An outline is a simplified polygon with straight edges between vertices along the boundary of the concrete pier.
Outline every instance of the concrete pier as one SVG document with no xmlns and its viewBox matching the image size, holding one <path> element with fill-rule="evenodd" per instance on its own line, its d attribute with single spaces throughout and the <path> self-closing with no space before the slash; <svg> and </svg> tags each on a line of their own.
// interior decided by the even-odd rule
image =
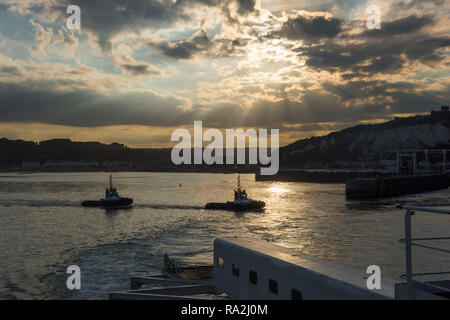
<svg viewBox="0 0 450 320">
<path fill-rule="evenodd" d="M 380 177 L 361 179 L 346 180 L 346 195 L 348 199 L 368 199 L 400 196 L 404 195 L 449 188 L 449 183 L 448 176 L 443 174 L 432 174 L 428 175 L 403 176 L 387 177 Z"/>
<path fill-rule="evenodd" d="M 264 176 L 259 174 L 259 172 L 255 172 L 255 181 L 269 181 L 292 182 L 322 183 L 345 183 L 349 179 L 355 179 L 359 177 L 364 174 L 365 177 L 374 177 L 381 173 L 376 171 L 367 171 L 363 172 L 361 171 L 343 170 L 339 171 L 325 170 L 305 170 L 285 169 L 281 169 L 277 174 L 272 176 L 268 175 Z"/>
</svg>

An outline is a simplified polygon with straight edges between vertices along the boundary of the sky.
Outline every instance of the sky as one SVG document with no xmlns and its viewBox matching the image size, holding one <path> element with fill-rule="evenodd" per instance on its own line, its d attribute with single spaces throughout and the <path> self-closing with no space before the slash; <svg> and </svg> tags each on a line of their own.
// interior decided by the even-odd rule
<svg viewBox="0 0 450 320">
<path fill-rule="evenodd" d="M 359 124 L 382 122 L 396 117 L 428 112 L 450 102 L 450 0 L 390 0 L 376 1 L 354 0 L 114 0 L 0 0 L 0 137 L 38 141 L 56 138 L 69 138 L 76 141 L 120 142 L 132 147 L 172 147 L 171 134 L 177 128 L 192 128 L 194 121 L 203 121 L 204 128 L 255 128 L 280 129 L 280 145 L 286 145 L 299 139 L 320 135 Z M 77 4 L 81 10 L 81 30 L 67 29 L 67 6 Z M 369 5 L 378 5 L 381 10 L 381 29 L 368 29 Z"/>
</svg>

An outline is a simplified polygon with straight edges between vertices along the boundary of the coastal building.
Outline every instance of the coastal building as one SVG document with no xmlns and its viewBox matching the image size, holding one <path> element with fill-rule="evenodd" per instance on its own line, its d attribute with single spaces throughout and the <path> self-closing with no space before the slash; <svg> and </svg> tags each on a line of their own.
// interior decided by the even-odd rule
<svg viewBox="0 0 450 320">
<path fill-rule="evenodd" d="M 98 168 L 101 164 L 97 161 L 48 161 L 41 165 L 41 167 L 46 168 Z"/>
<path fill-rule="evenodd" d="M 24 161 L 21 163 L 21 167 L 25 169 L 35 169 L 40 167 L 40 162 L 38 161 Z"/>
<path fill-rule="evenodd" d="M 131 168 L 132 166 L 133 165 L 129 162 L 121 161 L 107 160 L 102 163 L 102 166 L 106 168 L 113 169 L 122 169 Z"/>
<path fill-rule="evenodd" d="M 431 114 L 432 117 L 437 118 L 450 118 L 450 107 L 448 106 L 441 106 L 440 110 L 432 110 L 430 114 Z"/>
</svg>

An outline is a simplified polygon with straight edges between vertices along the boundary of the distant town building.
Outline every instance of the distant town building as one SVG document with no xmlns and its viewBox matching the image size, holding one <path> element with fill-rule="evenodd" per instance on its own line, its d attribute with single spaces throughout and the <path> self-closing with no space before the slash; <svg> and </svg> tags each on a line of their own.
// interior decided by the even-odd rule
<svg viewBox="0 0 450 320">
<path fill-rule="evenodd" d="M 27 169 L 35 168 L 39 168 L 40 166 L 40 162 L 38 161 L 24 161 L 21 163 L 21 167 Z"/>
<path fill-rule="evenodd" d="M 440 115 L 441 116 L 449 116 L 450 114 L 450 110 L 449 106 L 441 106 L 441 109 L 439 110 L 432 110 L 431 113 L 432 116 Z"/>
<path fill-rule="evenodd" d="M 42 167 L 49 168 L 96 168 L 100 166 L 100 163 L 97 161 L 46 161 L 42 166 Z"/>
<path fill-rule="evenodd" d="M 103 167 L 113 169 L 131 168 L 132 166 L 133 165 L 129 162 L 121 161 L 107 160 L 102 163 Z"/>
</svg>

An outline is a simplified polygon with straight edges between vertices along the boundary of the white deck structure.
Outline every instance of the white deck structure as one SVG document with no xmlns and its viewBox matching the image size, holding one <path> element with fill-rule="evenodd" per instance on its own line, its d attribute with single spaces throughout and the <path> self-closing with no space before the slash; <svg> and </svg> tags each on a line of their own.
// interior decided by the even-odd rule
<svg viewBox="0 0 450 320">
<path fill-rule="evenodd" d="M 368 274 L 363 270 L 359 270 L 344 266 L 325 260 L 303 254 L 295 250 L 282 247 L 265 241 L 248 239 L 228 238 L 224 239 L 216 239 L 214 243 L 214 280 L 217 292 L 223 292 L 234 299 L 281 299 L 285 300 L 300 299 L 395 299 L 395 281 L 388 279 L 382 279 L 381 290 L 369 290 L 366 285 Z"/>
<path fill-rule="evenodd" d="M 450 253 L 449 249 L 432 247 L 418 242 L 425 240 L 450 240 L 449 236 L 428 238 L 411 238 L 411 218 L 415 212 L 437 213 L 448 217 L 450 213 L 450 203 L 428 203 L 424 204 L 406 204 L 398 207 L 405 209 L 405 239 L 400 240 L 405 246 L 406 282 L 397 282 L 392 279 L 381 277 L 381 289 L 369 289 L 367 284 L 368 275 L 365 270 L 360 270 L 304 254 L 296 250 L 283 247 L 262 240 L 237 238 L 219 238 L 214 241 L 214 254 L 213 277 L 206 280 L 188 280 L 173 276 L 171 272 L 149 277 L 132 277 L 130 291 L 109 293 L 109 299 L 214 299 L 221 298 L 261 300 L 328 300 L 429 299 L 438 300 L 450 298 L 450 280 L 430 281 L 420 281 L 415 278 L 426 275 L 448 275 L 448 271 L 417 274 L 413 273 L 412 254 L 411 247 L 416 246 L 445 253 Z M 143 285 L 152 285 L 158 288 L 138 289 Z M 210 266 L 196 268 L 205 268 L 212 271 Z"/>
</svg>

